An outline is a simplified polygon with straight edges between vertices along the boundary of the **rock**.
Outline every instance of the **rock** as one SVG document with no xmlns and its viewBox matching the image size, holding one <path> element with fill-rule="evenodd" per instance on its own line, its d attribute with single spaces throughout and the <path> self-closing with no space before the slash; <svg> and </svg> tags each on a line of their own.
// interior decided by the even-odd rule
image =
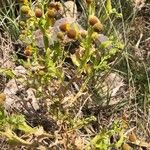
<svg viewBox="0 0 150 150">
<path fill-rule="evenodd" d="M 77 18 L 77 7 L 75 3 L 75 2 L 72 1 L 68 1 L 64 3 L 63 16 L 69 18 L 71 18 L 75 21 Z"/>
<path fill-rule="evenodd" d="M 16 74 L 16 79 L 11 79 L 6 85 L 5 90 L 4 88 L 4 93 L 6 96 L 5 104 L 5 109 L 9 111 L 9 110 L 14 109 L 19 109 L 17 110 L 26 109 L 24 110 L 32 109 L 37 110 L 39 108 L 36 97 L 35 96 L 35 90 L 32 88 L 28 88 L 27 90 L 25 81 L 26 77 L 25 76 L 27 71 L 26 70 L 23 66 L 19 66 L 14 69 L 15 76 Z M 25 107 L 27 108 L 22 108 Z"/>
<path fill-rule="evenodd" d="M 101 105 L 101 102 L 103 106 L 108 105 L 112 105 L 116 104 L 122 100 L 122 89 L 124 89 L 125 83 L 123 81 L 123 77 L 117 73 L 113 72 L 115 73 L 110 73 L 106 76 L 104 76 L 104 80 L 100 85 L 99 82 L 100 84 L 99 80 L 95 86 L 97 92 L 97 96 L 99 96 L 96 98 L 100 100 L 96 100 L 98 104 L 100 103 Z M 100 80 L 102 81 L 101 77 Z"/>
</svg>

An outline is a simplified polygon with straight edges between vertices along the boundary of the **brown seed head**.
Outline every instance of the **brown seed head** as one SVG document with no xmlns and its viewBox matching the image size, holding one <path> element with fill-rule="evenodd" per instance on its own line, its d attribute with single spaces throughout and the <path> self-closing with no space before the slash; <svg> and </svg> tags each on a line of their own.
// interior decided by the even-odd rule
<svg viewBox="0 0 150 150">
<path fill-rule="evenodd" d="M 69 29 L 67 33 L 67 36 L 71 39 L 75 39 L 77 36 L 77 31 L 74 29 Z"/>
<path fill-rule="evenodd" d="M 97 23 L 93 26 L 94 31 L 97 32 L 101 32 L 103 29 L 103 25 L 99 22 Z"/>
<path fill-rule="evenodd" d="M 93 26 L 97 23 L 99 23 L 99 19 L 95 16 L 90 16 L 89 19 L 89 23 L 92 27 Z"/>
<path fill-rule="evenodd" d="M 35 11 L 35 15 L 37 18 L 41 18 L 42 16 L 42 10 L 40 8 L 36 8 Z"/>
<path fill-rule="evenodd" d="M 67 31 L 67 27 L 68 23 L 62 23 L 59 27 L 59 28 L 62 32 L 66 32 Z"/>
</svg>

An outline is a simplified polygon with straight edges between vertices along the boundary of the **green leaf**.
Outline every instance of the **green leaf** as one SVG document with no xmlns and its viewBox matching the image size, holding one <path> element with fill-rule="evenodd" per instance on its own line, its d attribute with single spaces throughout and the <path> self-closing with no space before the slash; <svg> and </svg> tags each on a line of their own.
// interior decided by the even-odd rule
<svg viewBox="0 0 150 150">
<path fill-rule="evenodd" d="M 0 74 L 4 75 L 11 78 L 14 78 L 15 76 L 14 72 L 10 69 L 4 68 L 0 68 Z"/>
<path fill-rule="evenodd" d="M 101 48 L 106 49 L 104 48 L 108 48 L 112 45 L 112 41 L 108 40 L 109 41 L 102 42 L 100 46 Z"/>
<path fill-rule="evenodd" d="M 73 55 L 71 55 L 72 62 L 77 66 L 79 67 L 80 65 L 80 61 L 76 56 L 74 53 Z"/>
<path fill-rule="evenodd" d="M 28 142 L 22 139 L 15 134 L 11 129 L 7 127 L 5 132 L 1 132 L 0 130 L 0 134 L 7 137 L 9 140 L 14 142 L 21 143 L 25 145 L 31 145 L 32 143 L 33 142 Z"/>
<path fill-rule="evenodd" d="M 114 12 L 113 11 L 111 0 L 107 0 L 106 3 L 106 10 L 108 15 L 109 15 Z"/>
<path fill-rule="evenodd" d="M 30 133 L 30 134 L 35 132 L 35 128 L 33 128 L 26 124 L 28 123 L 24 122 L 20 124 L 18 124 L 18 129 L 25 132 L 26 133 Z"/>
</svg>

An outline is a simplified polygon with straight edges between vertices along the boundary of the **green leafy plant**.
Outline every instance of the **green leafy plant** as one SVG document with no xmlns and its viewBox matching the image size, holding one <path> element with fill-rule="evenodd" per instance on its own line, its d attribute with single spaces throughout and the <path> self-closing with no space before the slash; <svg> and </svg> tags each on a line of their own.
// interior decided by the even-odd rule
<svg viewBox="0 0 150 150">
<path fill-rule="evenodd" d="M 89 146 L 88 144 L 87 149 L 102 150 L 108 150 L 110 148 L 117 148 L 117 149 L 121 147 L 124 142 L 125 138 L 124 134 L 125 130 L 124 122 L 120 121 L 117 121 L 117 120 L 113 122 L 110 128 L 108 128 L 102 131 L 98 134 L 91 140 Z M 111 140 L 112 139 L 114 140 Z"/>
</svg>

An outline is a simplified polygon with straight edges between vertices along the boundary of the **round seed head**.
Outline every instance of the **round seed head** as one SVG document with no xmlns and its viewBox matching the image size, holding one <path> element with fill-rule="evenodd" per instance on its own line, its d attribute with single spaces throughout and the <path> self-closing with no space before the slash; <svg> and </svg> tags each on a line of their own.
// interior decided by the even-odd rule
<svg viewBox="0 0 150 150">
<path fill-rule="evenodd" d="M 41 18 L 42 16 L 42 10 L 40 8 L 36 8 L 35 11 L 35 15 L 37 18 Z"/>
<path fill-rule="evenodd" d="M 28 14 L 30 10 L 29 6 L 23 5 L 21 8 L 21 12 L 24 14 Z"/>
<path fill-rule="evenodd" d="M 67 23 L 62 23 L 59 27 L 59 28 L 62 32 L 66 32 L 67 30 Z"/>
<path fill-rule="evenodd" d="M 97 32 L 101 32 L 103 29 L 103 25 L 99 22 L 97 23 L 93 26 L 94 31 Z"/>
<path fill-rule="evenodd" d="M 61 40 L 63 40 L 64 36 L 64 33 L 62 32 L 58 32 L 57 34 L 57 38 Z"/>
<path fill-rule="evenodd" d="M 100 21 L 99 20 L 96 16 L 90 16 L 89 19 L 89 23 L 92 27 L 93 26 Z"/>
<path fill-rule="evenodd" d="M 77 33 L 75 29 L 69 29 L 67 33 L 67 36 L 71 39 L 75 39 L 77 37 Z"/>
</svg>

